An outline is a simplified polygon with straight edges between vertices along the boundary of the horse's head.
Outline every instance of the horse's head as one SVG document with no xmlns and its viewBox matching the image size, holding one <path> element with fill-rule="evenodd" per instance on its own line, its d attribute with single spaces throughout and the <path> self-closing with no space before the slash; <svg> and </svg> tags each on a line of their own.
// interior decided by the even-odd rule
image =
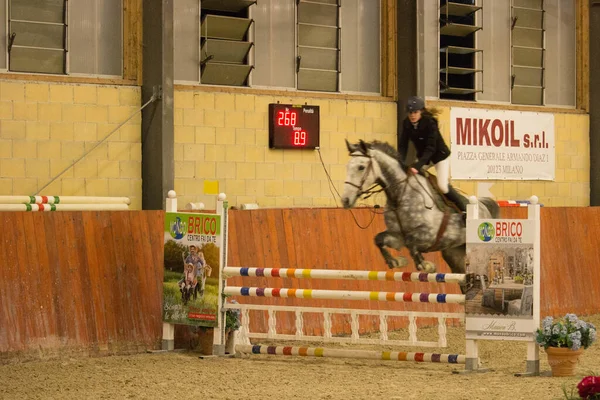
<svg viewBox="0 0 600 400">
<path fill-rule="evenodd" d="M 372 157 L 370 148 L 365 142 L 361 140 L 356 144 L 351 144 L 346 139 L 346 144 L 351 158 L 347 165 L 347 172 L 342 199 L 343 207 L 347 209 L 353 207 L 359 197 L 366 192 L 372 186 L 378 181 L 378 173 L 379 167 Z"/>
</svg>

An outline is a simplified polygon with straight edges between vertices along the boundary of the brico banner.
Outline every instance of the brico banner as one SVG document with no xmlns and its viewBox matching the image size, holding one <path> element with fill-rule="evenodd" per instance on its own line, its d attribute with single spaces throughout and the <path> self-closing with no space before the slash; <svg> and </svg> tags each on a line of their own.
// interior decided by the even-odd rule
<svg viewBox="0 0 600 400">
<path fill-rule="evenodd" d="M 451 156 L 451 179 L 484 180 L 555 180 L 555 147 L 554 116 L 549 113 L 510 111 L 467 108 L 451 108 L 450 114 Z"/>
</svg>

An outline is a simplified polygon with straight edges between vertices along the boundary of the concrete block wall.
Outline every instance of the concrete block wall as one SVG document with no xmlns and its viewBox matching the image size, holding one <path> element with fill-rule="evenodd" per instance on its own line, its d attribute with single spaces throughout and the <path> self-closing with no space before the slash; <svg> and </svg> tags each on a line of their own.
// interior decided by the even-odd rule
<svg viewBox="0 0 600 400">
<path fill-rule="evenodd" d="M 346 174 L 348 154 L 344 139 L 355 141 L 359 139 L 386 141 L 396 145 L 396 104 L 392 102 L 324 99 L 212 92 L 189 90 L 178 90 L 175 94 L 175 189 L 183 204 L 190 202 L 204 202 L 207 207 L 214 207 L 214 196 L 203 194 L 204 180 L 218 180 L 219 191 L 227 194 L 231 205 L 239 206 L 244 203 L 258 203 L 260 207 L 301 207 L 341 205 L 339 198 L 330 184 L 325 170 L 332 179 L 335 189 L 341 193 Z M 282 103 L 319 105 L 321 118 L 320 154 L 315 150 L 281 150 L 268 148 L 268 104 L 278 101 Z"/>
<path fill-rule="evenodd" d="M 139 87 L 86 84 L 57 83 L 34 81 L 0 80 L 0 195 L 32 195 L 99 142 L 141 106 L 141 92 Z M 39 194 L 44 195 L 123 196 L 131 197 L 131 209 L 141 209 L 141 113 L 137 115 L 79 162 L 73 166 Z"/>
<path fill-rule="evenodd" d="M 204 202 L 208 208 L 215 206 L 215 196 L 204 194 L 204 180 L 219 181 L 219 191 L 227 193 L 231 206 L 257 202 L 261 207 L 313 207 L 341 205 L 337 193 L 342 191 L 348 155 L 344 140 L 381 140 L 396 144 L 396 103 L 387 101 L 368 101 L 262 95 L 190 90 L 175 91 L 175 188 L 183 205 L 189 202 Z M 96 144 L 141 106 L 140 87 L 58 83 L 34 81 L 0 80 L 0 195 L 32 195 Z M 126 125 L 40 193 L 46 195 L 127 196 L 132 199 L 131 209 L 141 209 L 141 114 L 137 113 Z M 565 112 L 555 114 L 556 131 L 556 182 L 489 181 L 495 199 L 525 199 L 535 193 L 546 206 L 589 206 L 589 115 Z M 268 103 L 319 104 L 321 113 L 321 150 L 273 150 L 268 148 Z M 449 141 L 450 107 L 437 107 L 441 112 L 439 119 L 445 139 Z M 476 194 L 478 181 L 454 181 L 455 185 L 467 194 Z M 383 204 L 385 199 L 382 193 L 365 202 Z"/>
</svg>

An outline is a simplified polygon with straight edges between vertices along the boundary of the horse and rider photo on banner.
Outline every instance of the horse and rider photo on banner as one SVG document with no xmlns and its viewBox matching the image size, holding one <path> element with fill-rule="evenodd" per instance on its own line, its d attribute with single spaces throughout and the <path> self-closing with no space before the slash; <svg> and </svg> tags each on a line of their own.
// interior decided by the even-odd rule
<svg viewBox="0 0 600 400">
<path fill-rule="evenodd" d="M 174 324 L 213 327 L 217 325 L 219 276 L 222 236 L 220 230 L 221 217 L 215 214 L 181 213 L 166 213 L 165 220 L 165 231 L 163 297 L 163 321 Z"/>
</svg>

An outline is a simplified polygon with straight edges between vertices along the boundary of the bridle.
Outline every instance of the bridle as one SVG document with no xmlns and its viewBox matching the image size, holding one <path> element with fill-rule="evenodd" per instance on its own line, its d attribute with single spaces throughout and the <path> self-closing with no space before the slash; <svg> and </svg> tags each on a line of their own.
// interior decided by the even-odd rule
<svg viewBox="0 0 600 400">
<path fill-rule="evenodd" d="M 366 195 L 364 198 L 365 200 L 375 194 L 385 190 L 385 186 L 382 181 L 378 178 L 372 186 L 365 190 L 364 191 L 363 186 L 370 171 L 373 171 L 373 157 L 369 155 L 364 154 L 360 153 L 362 154 L 350 155 L 353 157 L 365 157 L 369 159 L 368 163 L 366 167 L 359 185 L 354 184 L 354 183 L 349 181 L 345 181 L 344 184 L 347 184 L 358 189 L 357 198 Z M 378 190 L 374 190 L 378 186 L 381 188 Z"/>
</svg>

